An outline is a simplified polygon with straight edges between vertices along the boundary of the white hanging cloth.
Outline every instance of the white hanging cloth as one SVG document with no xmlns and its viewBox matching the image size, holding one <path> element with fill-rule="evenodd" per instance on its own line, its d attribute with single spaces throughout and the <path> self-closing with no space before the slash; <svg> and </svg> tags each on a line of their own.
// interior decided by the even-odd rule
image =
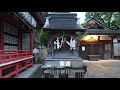
<svg viewBox="0 0 120 90">
<path fill-rule="evenodd" d="M 58 36 L 56 41 L 57 43 L 57 49 L 61 48 L 60 47 L 59 37 Z"/>
</svg>

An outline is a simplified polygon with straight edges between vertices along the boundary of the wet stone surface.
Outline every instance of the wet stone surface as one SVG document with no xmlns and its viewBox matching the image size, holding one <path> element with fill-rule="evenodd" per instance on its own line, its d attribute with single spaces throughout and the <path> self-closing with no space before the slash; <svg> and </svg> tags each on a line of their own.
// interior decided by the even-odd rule
<svg viewBox="0 0 120 90">
<path fill-rule="evenodd" d="M 42 78 L 42 73 L 43 71 L 40 66 L 30 77 L 31 78 Z"/>
</svg>

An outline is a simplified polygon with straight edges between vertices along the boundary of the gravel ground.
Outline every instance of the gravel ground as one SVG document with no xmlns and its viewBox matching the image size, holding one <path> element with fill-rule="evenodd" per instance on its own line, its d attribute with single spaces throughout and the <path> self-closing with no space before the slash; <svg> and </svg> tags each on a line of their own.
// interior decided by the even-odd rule
<svg viewBox="0 0 120 90">
<path fill-rule="evenodd" d="M 120 60 L 104 60 L 94 61 L 90 61 L 84 60 L 84 64 L 87 65 L 87 73 L 85 74 L 85 78 L 120 78 Z"/>
<path fill-rule="evenodd" d="M 87 65 L 87 71 L 84 78 L 120 78 L 120 60 L 106 60 L 92 61 L 84 60 L 84 64 Z M 38 71 L 34 71 L 36 72 L 29 78 L 41 78 L 42 74 L 42 70 L 41 67 L 36 70 Z"/>
</svg>

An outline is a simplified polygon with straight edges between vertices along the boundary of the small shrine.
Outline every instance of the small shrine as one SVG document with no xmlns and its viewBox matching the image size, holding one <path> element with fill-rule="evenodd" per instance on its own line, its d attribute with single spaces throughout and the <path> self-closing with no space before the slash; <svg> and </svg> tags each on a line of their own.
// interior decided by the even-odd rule
<svg viewBox="0 0 120 90">
<path fill-rule="evenodd" d="M 86 30 L 82 27 L 81 26 L 79 20 L 79 18 L 77 18 L 77 14 L 73 13 L 65 12 L 54 12 L 49 14 L 46 20 L 46 22 L 43 28 L 43 30 L 48 32 L 52 37 L 51 37 L 49 42 L 48 45 L 48 55 L 45 60 L 45 65 L 43 66 L 44 72 L 43 77 L 46 78 L 44 77 L 60 78 L 64 77 L 69 78 L 78 78 L 84 76 L 84 74 L 86 71 L 86 67 L 83 63 L 83 61 L 81 57 L 80 57 L 78 52 L 79 48 L 79 43 L 77 43 L 76 38 L 76 32 L 83 32 Z M 62 74 L 62 76 L 60 70 L 63 70 L 65 73 L 66 68 L 72 73 L 70 74 L 66 73 Z M 57 75 L 56 72 L 59 72 Z"/>
</svg>

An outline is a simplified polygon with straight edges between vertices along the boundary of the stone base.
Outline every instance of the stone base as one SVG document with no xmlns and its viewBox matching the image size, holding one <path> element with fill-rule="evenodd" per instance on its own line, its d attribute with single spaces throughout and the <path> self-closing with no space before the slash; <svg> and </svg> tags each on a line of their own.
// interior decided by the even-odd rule
<svg viewBox="0 0 120 90">
<path fill-rule="evenodd" d="M 84 78 L 84 74 L 86 73 L 86 68 L 88 67 L 84 66 L 81 66 L 83 67 L 77 67 L 63 68 L 43 68 L 44 73 L 43 74 L 42 78 Z"/>
<path fill-rule="evenodd" d="M 65 76 L 67 78 L 83 78 L 85 73 L 87 70 L 87 65 L 86 67 L 83 63 L 83 60 L 80 58 L 75 57 L 77 58 L 53 58 L 47 57 L 45 60 L 45 65 L 42 66 L 42 67 L 44 71 L 43 78 L 51 78 L 49 77 L 54 78 L 60 78 Z M 60 61 L 70 61 L 71 62 L 71 66 L 67 67 L 61 67 L 60 65 Z M 66 73 L 68 74 L 65 73 L 64 75 L 61 75 L 60 71 L 61 69 L 64 73 L 66 69 L 70 71 L 70 74 Z M 53 73 L 54 71 L 54 74 L 50 74 L 51 70 L 54 70 Z M 58 73 L 59 71 L 59 74 L 55 74 L 56 71 Z"/>
</svg>

